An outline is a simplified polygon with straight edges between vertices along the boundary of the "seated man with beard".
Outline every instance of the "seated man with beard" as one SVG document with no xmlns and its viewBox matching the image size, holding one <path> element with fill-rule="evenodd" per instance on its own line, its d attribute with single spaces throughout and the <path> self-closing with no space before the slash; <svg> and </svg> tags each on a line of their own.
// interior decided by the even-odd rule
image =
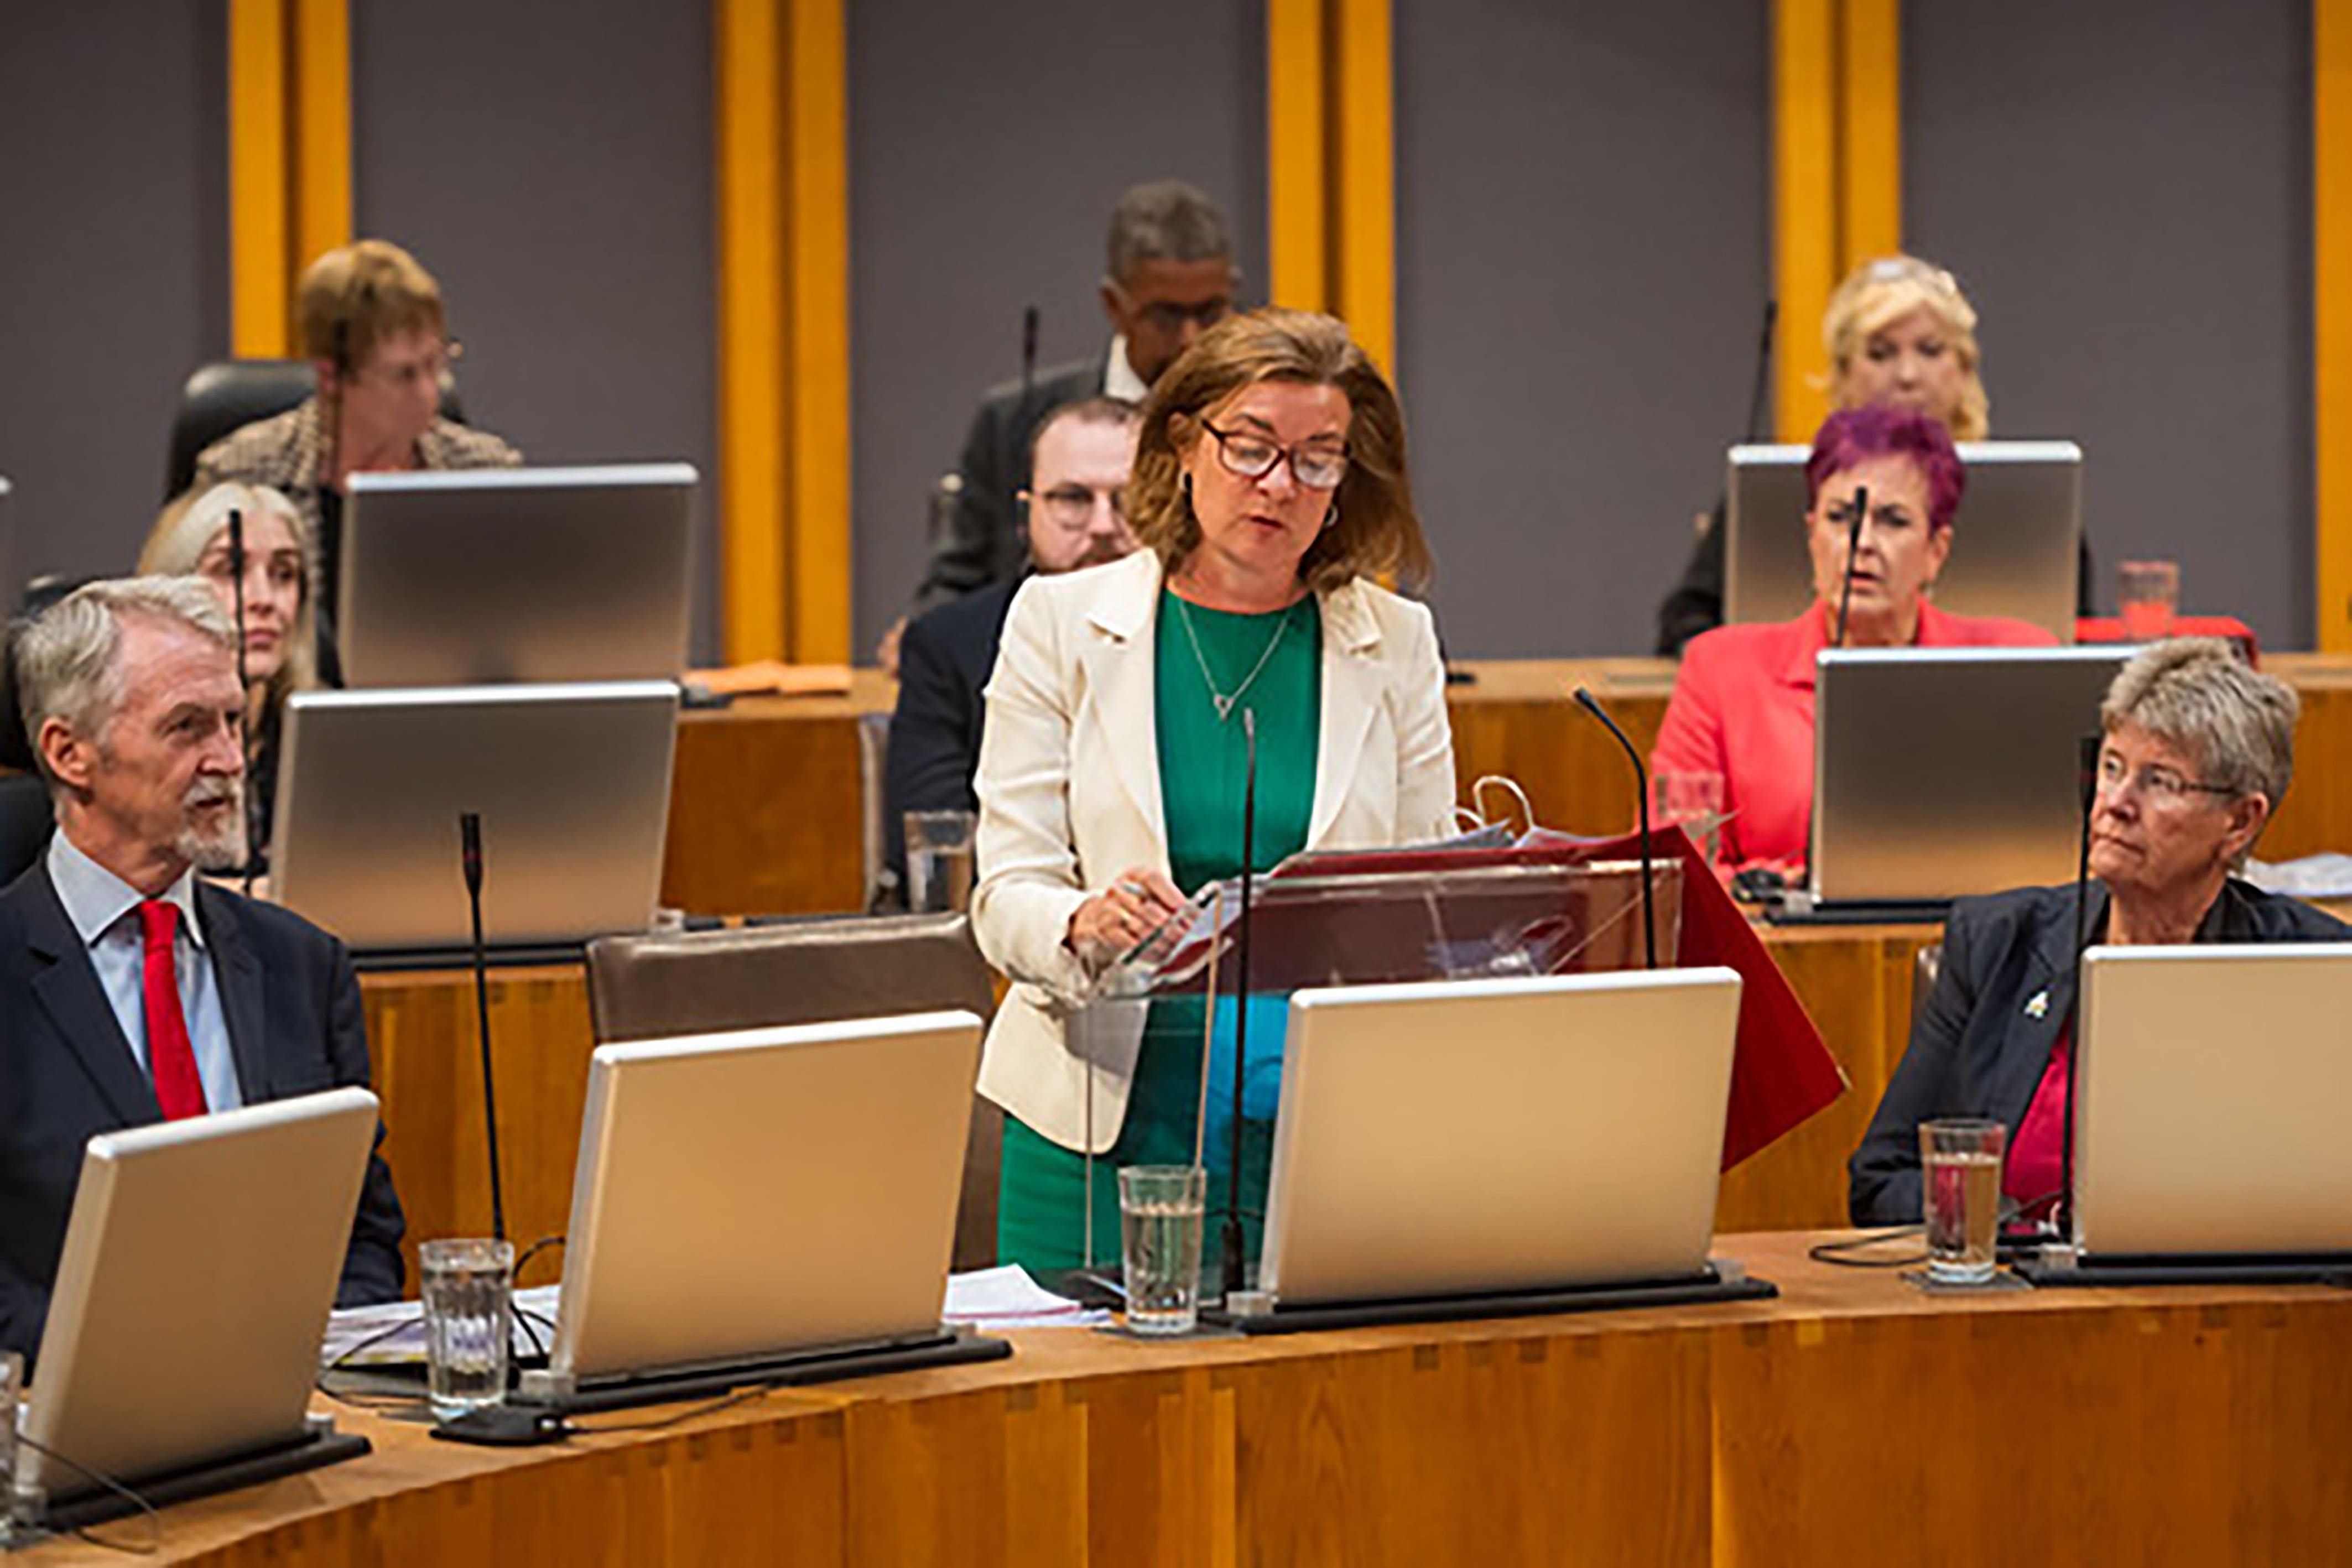
<svg viewBox="0 0 2352 1568">
<path fill-rule="evenodd" d="M 889 738 L 885 783 L 885 906 L 903 903 L 905 882 L 904 813 L 913 810 L 977 810 L 972 782 L 980 750 L 986 688 L 1012 599 L 1030 571 L 1055 575 L 1119 559 L 1138 547 L 1124 516 L 1121 497 L 1134 462 L 1139 405 L 1113 397 L 1091 397 L 1061 405 L 1041 422 L 1030 453 L 1032 485 L 1019 494 L 1029 569 L 927 612 L 906 627 L 899 651 L 899 690 Z"/>
<path fill-rule="evenodd" d="M 16 642 L 21 713 L 55 806 L 57 827 L 41 859 L 0 894 L 0 1348 L 31 1354 L 38 1345 L 87 1139 L 107 1132 L 370 1082 L 360 992 L 347 953 L 338 940 L 284 910 L 250 902 L 199 879 L 197 873 L 244 862 L 244 692 L 237 680 L 235 630 L 208 586 L 194 578 L 147 578 L 88 584 L 26 625 Z M 403 1218 L 386 1165 L 372 1157 L 346 1257 L 338 1302 L 349 1306 L 399 1299 Z"/>
</svg>

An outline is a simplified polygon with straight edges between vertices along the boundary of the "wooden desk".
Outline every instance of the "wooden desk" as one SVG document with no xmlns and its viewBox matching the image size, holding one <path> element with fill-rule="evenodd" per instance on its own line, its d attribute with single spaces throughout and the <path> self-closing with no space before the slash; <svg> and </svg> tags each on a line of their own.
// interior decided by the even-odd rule
<svg viewBox="0 0 2352 1568">
<path fill-rule="evenodd" d="M 1726 1230 L 1813 1228 L 1844 1222 L 1844 1161 L 1858 1141 L 1907 1038 L 1912 970 L 1918 946 L 1937 937 L 1934 926 L 1770 930 L 1766 939 L 1853 1084 L 1837 1103 L 1726 1178 L 1717 1227 Z M 363 976 L 362 995 L 389 1135 L 385 1147 L 408 1218 L 410 1277 L 416 1240 L 488 1232 L 489 1216 L 470 976 L 461 970 Z M 509 1233 L 523 1244 L 565 1229 L 593 1039 L 583 972 L 574 966 L 492 972 L 492 1024 Z"/>
<path fill-rule="evenodd" d="M 699 914 L 850 911 L 862 903 L 862 808 L 857 728 L 860 716 L 887 714 L 896 698 L 893 684 L 875 671 L 858 671 L 848 698 L 750 698 L 725 711 L 688 713 L 681 723 L 663 894 L 666 903 Z M 1570 700 L 1575 685 L 1590 685 L 1646 755 L 1662 722 L 1675 667 L 1667 660 L 1631 659 L 1477 662 L 1457 667 L 1470 678 L 1449 691 L 1461 800 L 1468 801 L 1475 780 L 1490 773 L 1517 779 L 1546 824 L 1595 834 L 1630 830 L 1633 811 L 1631 773 L 1613 740 Z M 2305 705 L 2297 734 L 2297 779 L 2259 849 L 2266 859 L 2288 859 L 2326 849 L 2352 850 L 2352 657 L 2282 653 L 2266 657 L 2265 667 L 2296 686 Z"/>
<path fill-rule="evenodd" d="M 430 1442 L 415 1425 L 338 1411 L 379 1450 L 352 1463 L 168 1511 L 161 1561 L 215 1568 L 574 1563 L 1108 1564 L 1796 1564 L 1886 1563 L 2305 1563 L 2341 1561 L 2352 1513 L 2341 1458 L 2352 1443 L 2352 1294 L 2315 1288 L 1925 1296 L 1888 1273 L 1831 1270 L 1805 1260 L 1806 1235 L 1726 1237 L 1723 1248 L 1784 1289 L 1777 1302 L 1153 1345 L 1073 1329 L 1018 1333 L 1012 1361 L 779 1394 L 661 1429 L 581 1437 L 555 1449 L 486 1450 Z M 62 1542 L 26 1553 L 27 1564 L 119 1562 L 96 1547 Z"/>
</svg>

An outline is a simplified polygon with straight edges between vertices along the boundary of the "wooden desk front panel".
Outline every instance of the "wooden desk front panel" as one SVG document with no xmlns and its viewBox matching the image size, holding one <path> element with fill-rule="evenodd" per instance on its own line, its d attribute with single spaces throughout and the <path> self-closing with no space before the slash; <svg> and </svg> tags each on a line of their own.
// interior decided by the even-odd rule
<svg viewBox="0 0 2352 1568">
<path fill-rule="evenodd" d="M 767 1562 L 869 1565 L 1638 1563 L 1751 1568 L 1866 1563 L 2315 1563 L 2338 1562 L 2352 1525 L 2352 1294 L 2316 1288 L 2051 1292 L 1931 1299 L 1885 1271 L 1837 1270 L 1807 1261 L 1803 1234 L 1725 1237 L 1723 1248 L 1784 1288 L 1776 1302 L 1153 1345 L 1069 1329 L 1019 1333 L 1013 1360 L 772 1395 L 671 1428 L 586 1436 L 553 1450 L 486 1450 L 431 1442 L 415 1425 L 339 1411 L 379 1446 L 368 1458 L 168 1511 L 162 1562 L 277 1567 L 612 1563 L 644 1568 Z M 28 1564 L 117 1561 L 95 1546 L 61 1542 L 26 1554 Z"/>
</svg>

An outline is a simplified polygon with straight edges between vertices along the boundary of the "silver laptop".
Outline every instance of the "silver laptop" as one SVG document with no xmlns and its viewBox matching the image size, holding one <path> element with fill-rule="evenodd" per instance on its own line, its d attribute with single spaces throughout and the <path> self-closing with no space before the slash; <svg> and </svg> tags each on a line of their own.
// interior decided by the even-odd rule
<svg viewBox="0 0 2352 1568">
<path fill-rule="evenodd" d="M 2072 879 L 2078 856 L 2081 801 L 2080 741 L 2100 731 L 2099 707 L 2108 686 L 2135 647 L 2102 645 L 2075 648 L 1828 650 L 1818 656 L 1812 832 L 1808 888 L 1814 904 L 1927 902 Z"/>
<path fill-rule="evenodd" d="M 2092 948 L 2085 957 L 2075 1161 L 2077 1246 L 2098 1256 L 2352 1252 L 2352 1138 L 2346 1135 L 2344 1107 L 2352 1103 L 2352 944 Z"/>
<path fill-rule="evenodd" d="M 276 898 L 361 951 L 463 948 L 470 940 L 470 916 L 460 857 L 460 813 L 482 817 L 485 940 L 497 946 L 560 945 L 648 927 L 656 904 L 667 818 L 679 688 L 667 681 L 298 694 L 288 702 L 270 857 Z"/>
<path fill-rule="evenodd" d="M 2074 641 L 2080 571 L 2082 453 L 2072 441 L 1960 443 L 1968 480 L 1955 520 L 1955 545 L 1933 595 L 1937 608 L 1956 614 L 2005 616 L 2046 628 L 2063 643 Z M 1726 521 L 1725 619 L 1731 622 L 1785 621 L 1801 613 L 1815 599 L 1804 522 L 1806 445 L 1736 445 L 1729 452 Z"/>
<path fill-rule="evenodd" d="M 1715 1211 L 1740 991 L 1737 972 L 1720 967 L 1299 990 L 1291 998 L 1259 1287 L 1286 1305 L 1496 1291 L 1689 1276 L 1705 1266 Z"/>
<path fill-rule="evenodd" d="M 951 1011 L 603 1045 L 593 1056 L 555 1331 L 544 1385 L 526 1385 L 526 1394 L 558 1398 L 637 1375 L 714 1367 L 818 1347 L 876 1345 L 939 1337 L 982 1027 L 971 1012 Z"/>
<path fill-rule="evenodd" d="M 686 665 L 690 608 L 691 502 L 698 479 L 692 465 L 673 463 L 618 466 L 354 475 L 344 515 L 337 635 L 346 684 L 352 688 L 449 685 L 488 682 L 675 678 Z"/>
<path fill-rule="evenodd" d="M 332 1307 L 379 1117 L 375 1095 L 351 1088 L 93 1137 L 87 1144 L 22 1430 L 42 1448 L 118 1479 L 135 1479 L 300 1443 L 322 1336 Z M 52 1500 L 90 1489 L 87 1476 L 26 1444 L 16 1457 L 17 1485 L 43 1489 Z"/>
</svg>

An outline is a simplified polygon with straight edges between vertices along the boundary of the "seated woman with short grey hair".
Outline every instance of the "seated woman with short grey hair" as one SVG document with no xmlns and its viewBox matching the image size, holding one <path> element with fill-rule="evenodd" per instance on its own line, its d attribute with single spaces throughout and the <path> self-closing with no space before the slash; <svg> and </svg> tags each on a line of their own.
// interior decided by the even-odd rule
<svg viewBox="0 0 2352 1568">
<path fill-rule="evenodd" d="M 2224 642 L 2184 638 L 2150 646 L 2123 667 L 2102 706 L 2103 737 L 2091 825 L 2085 941 L 2097 946 L 2352 940 L 2352 928 L 2294 899 L 2265 894 L 2235 876 L 2289 786 L 2298 701 L 2292 688 L 2247 666 Z M 2010 1130 L 2002 1194 L 2031 1217 L 2059 1196 L 2065 1087 L 2074 1054 L 2075 890 L 2064 884 L 1957 901 L 1947 925 L 1939 974 L 1864 1139 L 1850 1161 L 1849 1213 L 1858 1226 L 1918 1222 L 1923 1207 L 1917 1127 L 1940 1116 L 1990 1117 Z"/>
</svg>

